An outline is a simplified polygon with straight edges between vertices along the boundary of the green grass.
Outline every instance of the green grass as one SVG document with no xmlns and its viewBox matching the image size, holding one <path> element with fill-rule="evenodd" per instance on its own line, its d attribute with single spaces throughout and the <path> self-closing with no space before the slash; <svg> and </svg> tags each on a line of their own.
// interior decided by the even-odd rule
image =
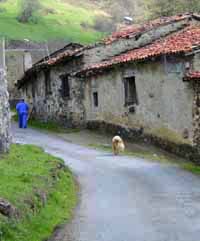
<svg viewBox="0 0 200 241">
<path fill-rule="evenodd" d="M 29 119 L 28 123 L 28 127 L 29 127 L 33 128 L 50 132 L 57 133 L 71 133 L 78 132 L 81 130 L 77 128 L 76 129 L 70 128 L 64 128 L 59 125 L 56 123 L 51 121 L 45 122 L 40 121 L 35 119 Z M 12 110 L 13 113 L 15 113 L 12 117 L 12 119 L 16 122 L 18 122 L 18 117 L 15 110 Z"/>
<path fill-rule="evenodd" d="M 46 122 L 42 122 L 38 120 L 32 119 L 31 118 L 28 122 L 28 126 L 34 128 L 43 130 L 52 132 L 57 133 L 68 133 L 77 132 L 81 131 L 79 129 L 65 128 L 64 128 L 60 126 L 56 123 L 50 121 Z"/>
<path fill-rule="evenodd" d="M 161 127 L 163 128 L 157 128 L 149 130 L 147 133 L 151 134 L 158 137 L 163 138 L 171 142 L 173 142 L 177 144 L 191 144 L 191 142 L 187 139 L 185 139 L 179 134 L 174 131 L 171 130 L 167 128 Z"/>
<path fill-rule="evenodd" d="M 10 153 L 0 157 L 0 197 L 6 199 L 14 205 L 20 213 L 20 218 L 16 220 L 12 219 L 8 219 L 0 214 L 0 241 L 39 241 L 46 240 L 51 234 L 57 225 L 67 221 L 69 219 L 76 204 L 76 186 L 71 172 L 63 165 L 63 161 L 48 154 L 43 152 L 40 148 L 29 145 L 12 145 Z M 39 195 L 42 193 L 46 195 L 46 202 L 44 206 Z"/>
<path fill-rule="evenodd" d="M 200 166 L 196 164 L 192 163 L 186 163 L 182 164 L 182 167 L 183 169 L 188 171 L 196 175 L 200 175 Z"/>
<path fill-rule="evenodd" d="M 78 42 L 83 43 L 89 43 L 94 42 L 98 40 L 104 36 L 104 34 L 100 32 L 95 31 L 93 27 L 95 19 L 100 13 L 91 9 L 80 7 L 57 0 L 40 0 L 42 8 L 34 14 L 37 19 L 37 23 L 27 23 L 25 24 L 18 22 L 17 18 L 20 12 L 19 5 L 19 1 L 13 0 L 7 0 L 7 1 L 0 3 L 0 9 L 3 9 L 0 12 L 0 28 L 1 36 L 5 36 L 9 39 L 22 40 L 26 38 L 35 41 L 40 42 L 46 40 L 65 40 Z M 46 13 L 45 9 L 54 9 L 54 13 Z M 86 27 L 82 27 L 84 23 Z"/>
</svg>

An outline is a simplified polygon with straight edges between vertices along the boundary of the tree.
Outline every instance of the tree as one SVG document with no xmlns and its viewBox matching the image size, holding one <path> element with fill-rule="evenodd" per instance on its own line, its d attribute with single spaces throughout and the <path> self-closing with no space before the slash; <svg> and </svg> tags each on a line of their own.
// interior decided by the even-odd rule
<svg viewBox="0 0 200 241">
<path fill-rule="evenodd" d="M 20 13 L 18 17 L 18 20 L 23 23 L 34 22 L 36 22 L 36 17 L 34 17 L 34 13 L 40 8 L 40 5 L 39 0 L 20 0 Z"/>
<path fill-rule="evenodd" d="M 179 14 L 187 12 L 196 12 L 200 11 L 200 5 L 199 0 L 167 0 L 169 1 L 163 0 L 145 0 L 145 5 L 149 12 L 149 18 L 154 18 L 164 16 L 169 16 L 177 14 Z"/>
<path fill-rule="evenodd" d="M 182 3 L 183 9 L 184 11 L 193 12 L 199 12 L 200 10 L 200 4 L 199 0 L 182 0 L 183 4 Z"/>
</svg>

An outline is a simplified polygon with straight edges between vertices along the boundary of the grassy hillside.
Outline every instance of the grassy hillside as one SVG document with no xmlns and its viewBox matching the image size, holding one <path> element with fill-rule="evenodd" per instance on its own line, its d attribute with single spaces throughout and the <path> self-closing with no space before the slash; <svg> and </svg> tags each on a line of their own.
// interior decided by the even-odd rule
<svg viewBox="0 0 200 241">
<path fill-rule="evenodd" d="M 41 149 L 37 147 L 29 145 L 12 145 L 9 155 L 0 156 L 0 197 L 12 204 L 17 211 L 15 215 L 8 217 L 0 214 L 0 241 L 38 241 L 46 240 L 52 233 L 55 227 L 61 223 L 65 222 L 69 219 L 76 204 L 76 190 L 77 188 L 72 175 L 68 168 L 63 165 L 63 161 L 46 153 Z"/>
<path fill-rule="evenodd" d="M 108 33 L 114 31 L 117 25 L 123 23 L 124 16 L 132 16 L 136 22 L 145 16 L 142 13 L 143 6 L 141 3 L 146 0 L 67 0 L 0 0 L 0 28 L 1 36 L 5 36 L 9 39 L 19 40 L 28 39 L 34 41 L 41 42 L 47 40 L 61 40 L 78 42 L 83 43 L 89 43 L 94 42 L 104 37 Z M 20 14 L 23 12 L 23 8 L 29 4 L 33 10 L 29 21 L 19 21 Z M 33 7 L 37 5 L 36 9 Z"/>
<path fill-rule="evenodd" d="M 70 41 L 74 41 L 84 43 L 88 43 L 93 42 L 101 38 L 104 34 L 101 32 L 95 31 L 93 27 L 94 26 L 95 18 L 97 18 L 104 15 L 104 13 L 98 9 L 74 5 L 70 1 L 54 0 L 40 0 L 40 8 L 34 12 L 34 16 L 37 22 L 20 23 L 17 19 L 21 11 L 20 6 L 20 0 L 5 0 L 0 3 L 0 29 L 1 35 L 5 36 L 10 39 L 15 39 L 19 40 L 28 39 L 40 42 L 40 41 L 56 39 L 64 39 Z"/>
</svg>

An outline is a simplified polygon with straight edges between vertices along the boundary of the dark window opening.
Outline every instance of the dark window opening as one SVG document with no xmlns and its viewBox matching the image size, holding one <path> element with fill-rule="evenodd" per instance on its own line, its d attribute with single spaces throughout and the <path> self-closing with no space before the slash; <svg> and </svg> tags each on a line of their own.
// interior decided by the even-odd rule
<svg viewBox="0 0 200 241">
<path fill-rule="evenodd" d="M 35 83 L 32 83 L 32 97 L 35 98 L 35 92 L 36 88 L 35 87 Z"/>
<path fill-rule="evenodd" d="M 49 71 L 45 71 L 45 94 L 47 95 L 51 94 L 51 84 L 50 71 L 48 70 Z"/>
<path fill-rule="evenodd" d="M 93 94 L 93 98 L 94 106 L 97 107 L 98 107 L 98 92 L 94 92 Z"/>
<path fill-rule="evenodd" d="M 136 90 L 135 77 L 130 77 L 125 79 L 125 104 L 126 106 L 133 105 L 138 105 L 137 91 Z"/>
<path fill-rule="evenodd" d="M 27 98 L 28 94 L 28 87 L 26 85 L 25 90 L 25 95 Z"/>
<path fill-rule="evenodd" d="M 62 85 L 61 89 L 62 87 L 61 93 L 62 91 L 62 97 L 65 98 L 69 98 L 70 96 L 70 89 L 69 80 L 68 76 L 63 76 L 62 79 Z"/>
</svg>

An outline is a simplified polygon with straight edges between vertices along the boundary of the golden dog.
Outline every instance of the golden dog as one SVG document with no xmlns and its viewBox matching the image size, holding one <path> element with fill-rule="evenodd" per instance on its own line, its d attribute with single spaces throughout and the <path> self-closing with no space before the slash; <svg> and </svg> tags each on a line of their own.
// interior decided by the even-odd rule
<svg viewBox="0 0 200 241">
<path fill-rule="evenodd" d="M 113 152 L 116 156 L 117 155 L 121 152 L 124 152 L 125 148 L 124 142 L 123 141 L 121 137 L 119 136 L 115 136 L 114 138 L 113 136 L 112 142 L 112 146 Z"/>
</svg>

